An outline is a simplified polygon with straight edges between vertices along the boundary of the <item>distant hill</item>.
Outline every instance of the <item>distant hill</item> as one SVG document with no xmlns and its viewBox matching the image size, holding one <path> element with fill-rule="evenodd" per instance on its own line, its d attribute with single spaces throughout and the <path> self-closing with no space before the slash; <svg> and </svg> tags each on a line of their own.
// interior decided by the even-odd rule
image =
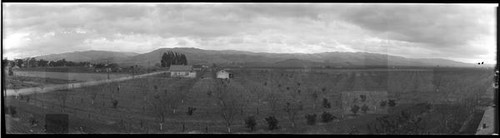
<svg viewBox="0 0 500 138">
<path fill-rule="evenodd" d="M 79 62 L 83 62 L 85 61 L 103 63 L 108 61 L 109 59 L 109 62 L 116 62 L 117 60 L 133 56 L 138 55 L 138 53 L 128 52 L 118 52 L 104 51 L 90 50 L 88 51 L 80 51 L 64 53 L 47 55 L 40 56 L 34 57 L 37 59 L 42 59 L 46 60 L 53 61 L 64 59 L 67 61 Z"/>
<path fill-rule="evenodd" d="M 188 59 L 188 64 L 203 64 L 210 65 L 214 63 L 229 66 L 260 67 L 322 67 L 329 66 L 336 67 L 340 66 L 345 67 L 355 66 L 357 67 L 380 66 L 420 66 L 429 67 L 438 65 L 444 67 L 473 67 L 474 64 L 460 62 L 444 59 L 417 59 L 381 54 L 362 52 L 330 52 L 309 54 L 295 53 L 259 53 L 242 51 L 228 50 L 206 50 L 195 48 L 161 48 L 148 53 L 141 54 L 120 59 L 115 62 L 127 66 L 132 65 L 149 66 L 153 66 L 157 63 L 160 63 L 161 56 L 164 52 L 171 51 L 182 53 L 186 55 Z"/>
<path fill-rule="evenodd" d="M 117 63 L 124 66 L 138 65 L 148 67 L 159 64 L 162 54 L 168 51 L 172 51 L 185 54 L 188 60 L 188 64 L 199 64 L 212 65 L 213 63 L 225 66 L 248 67 L 293 67 L 297 68 L 308 67 L 384 67 L 401 66 L 424 67 L 433 67 L 437 66 L 446 67 L 474 67 L 476 64 L 464 63 L 445 59 L 433 58 L 421 58 L 415 59 L 389 55 L 363 52 L 329 52 L 308 54 L 298 53 L 261 53 L 241 51 L 231 50 L 206 50 L 195 48 L 162 48 L 150 52 L 141 54 L 129 52 L 121 52 L 99 51 L 92 50 L 90 51 L 81 51 L 40 56 L 34 58 L 49 60 L 59 60 L 64 58 L 68 61 L 73 61 L 77 62 L 88 61 L 96 63 L 104 63 L 108 61 L 113 63 Z"/>
</svg>

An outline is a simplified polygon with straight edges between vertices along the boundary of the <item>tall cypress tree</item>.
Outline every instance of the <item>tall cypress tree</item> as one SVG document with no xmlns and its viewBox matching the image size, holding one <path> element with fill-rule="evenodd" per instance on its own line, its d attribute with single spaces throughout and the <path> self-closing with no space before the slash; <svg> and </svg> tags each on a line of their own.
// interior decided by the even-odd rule
<svg viewBox="0 0 500 138">
<path fill-rule="evenodd" d="M 166 63 L 167 59 L 167 54 L 164 52 L 161 58 L 161 67 L 166 67 L 167 65 L 167 61 Z"/>
<path fill-rule="evenodd" d="M 189 64 L 187 62 L 187 59 L 185 55 L 183 54 L 182 53 L 183 64 L 185 65 Z"/>
<path fill-rule="evenodd" d="M 174 61 L 176 65 L 179 65 L 179 54 L 176 52 L 175 51 Z"/>
<path fill-rule="evenodd" d="M 168 51 L 166 62 L 166 63 L 169 68 L 172 63 L 172 57 L 173 59 L 172 52 L 170 51 Z"/>
</svg>

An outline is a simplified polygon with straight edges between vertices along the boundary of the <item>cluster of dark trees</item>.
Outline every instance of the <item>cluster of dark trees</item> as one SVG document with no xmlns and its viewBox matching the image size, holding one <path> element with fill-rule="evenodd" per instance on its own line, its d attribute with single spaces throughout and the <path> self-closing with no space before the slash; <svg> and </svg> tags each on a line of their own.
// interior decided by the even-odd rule
<svg viewBox="0 0 500 138">
<path fill-rule="evenodd" d="M 187 59 L 185 55 L 184 54 L 170 51 L 169 51 L 165 53 L 164 52 L 161 58 L 161 67 L 170 67 L 170 65 L 187 65 Z"/>
<path fill-rule="evenodd" d="M 27 58 L 23 59 L 15 59 L 13 60 L 3 59 L 4 65 L 10 65 L 10 67 L 18 66 L 20 68 L 24 68 L 43 67 L 50 67 L 69 66 L 81 66 L 90 65 L 90 62 L 77 62 L 67 61 L 64 59 L 59 60 L 55 61 L 51 61 L 45 60 L 42 59 L 38 60 L 34 58 Z"/>
</svg>

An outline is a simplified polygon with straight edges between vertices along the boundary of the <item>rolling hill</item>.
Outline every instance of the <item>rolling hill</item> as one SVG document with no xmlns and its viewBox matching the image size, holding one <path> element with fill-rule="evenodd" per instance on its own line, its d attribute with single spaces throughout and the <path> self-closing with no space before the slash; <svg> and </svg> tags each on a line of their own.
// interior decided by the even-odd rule
<svg viewBox="0 0 500 138">
<path fill-rule="evenodd" d="M 128 66 L 130 65 L 153 66 L 160 62 L 161 55 L 165 52 L 172 51 L 185 54 L 188 59 L 188 64 L 203 64 L 210 65 L 214 63 L 229 66 L 263 67 L 304 67 L 343 66 L 343 67 L 354 66 L 358 67 L 379 66 L 438 66 L 436 65 L 454 67 L 473 67 L 475 64 L 465 63 L 443 59 L 415 59 L 389 55 L 363 52 L 330 52 L 309 54 L 295 53 L 259 53 L 242 51 L 228 50 L 206 50 L 194 48 L 161 48 L 148 53 L 141 54 L 118 60 L 117 63 Z"/>
<path fill-rule="evenodd" d="M 120 59 L 125 58 L 132 56 L 138 55 L 138 53 L 126 52 L 118 52 L 104 51 L 91 50 L 87 51 L 78 51 L 65 53 L 46 55 L 34 57 L 37 59 L 42 59 L 46 60 L 53 61 L 64 59 L 67 61 L 80 62 L 88 61 L 91 62 L 103 63 L 108 61 L 109 59 L 109 62 L 115 62 Z"/>
<path fill-rule="evenodd" d="M 136 65 L 148 67 L 159 64 L 162 54 L 168 51 L 172 51 L 185 54 L 188 59 L 188 64 L 201 64 L 210 65 L 214 63 L 226 66 L 261 67 L 294 67 L 298 68 L 307 67 L 323 67 L 327 66 L 334 67 L 389 67 L 396 66 L 429 67 L 435 66 L 462 67 L 474 67 L 474 64 L 460 62 L 444 59 L 433 59 L 425 58 L 417 59 L 381 54 L 362 52 L 329 52 L 308 54 L 298 53 L 260 53 L 231 50 L 206 50 L 195 48 L 162 48 L 150 52 L 141 54 L 126 52 L 120 52 L 98 51 L 93 50 L 89 51 L 81 51 L 66 53 L 41 56 L 35 57 L 38 59 L 53 60 L 57 60 L 65 58 L 68 61 L 74 61 L 78 62 L 83 61 L 98 62 L 102 63 L 107 61 L 120 64 L 122 66 L 127 66 Z"/>
</svg>

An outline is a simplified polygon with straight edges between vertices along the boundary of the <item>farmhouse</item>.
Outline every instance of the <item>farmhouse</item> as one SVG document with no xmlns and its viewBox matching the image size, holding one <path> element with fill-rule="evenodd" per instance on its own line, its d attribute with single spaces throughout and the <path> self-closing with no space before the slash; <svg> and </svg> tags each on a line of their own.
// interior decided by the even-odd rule
<svg viewBox="0 0 500 138">
<path fill-rule="evenodd" d="M 226 79 L 233 78 L 233 74 L 230 73 L 225 70 L 221 70 L 216 73 L 217 78 L 222 79 Z"/>
<path fill-rule="evenodd" d="M 178 77 L 195 78 L 196 76 L 196 72 L 194 71 L 192 66 L 184 65 L 171 65 L 169 70 L 171 74 L 171 77 Z"/>
</svg>

